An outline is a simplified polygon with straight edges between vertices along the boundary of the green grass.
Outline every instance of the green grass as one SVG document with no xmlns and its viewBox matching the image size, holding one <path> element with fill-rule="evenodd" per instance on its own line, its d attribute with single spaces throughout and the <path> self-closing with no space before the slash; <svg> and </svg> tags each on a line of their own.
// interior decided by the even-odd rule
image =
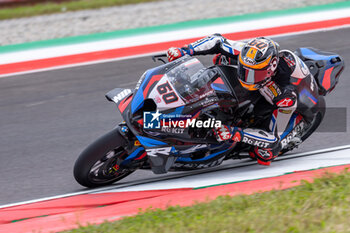
<svg viewBox="0 0 350 233">
<path fill-rule="evenodd" d="M 40 3 L 33 5 L 29 5 L 16 7 L 0 8 L 0 20 L 24 17 L 34 16 L 39 15 L 56 13 L 60 12 L 73 11 L 88 9 L 93 9 L 105 7 L 116 6 L 130 4 L 141 3 L 145 2 L 158 1 L 156 0 L 77 0 L 73 1 L 70 1 L 58 3 L 49 2 L 45 3 Z"/>
<path fill-rule="evenodd" d="M 314 183 L 309 183 L 305 182 L 303 186 L 299 186 L 294 188 L 282 191 L 274 191 L 251 195 L 247 195 L 232 197 L 220 197 L 213 201 L 208 203 L 202 203 L 189 207 L 171 207 L 166 210 L 157 210 L 153 211 L 149 210 L 134 217 L 128 217 L 116 222 L 106 223 L 99 225 L 92 225 L 71 231 L 75 233 L 101 233 L 106 233 L 113 232 L 124 233 L 137 232 L 135 233 L 160 232 L 168 233 L 175 232 L 213 232 L 266 233 L 282 232 L 301 233 L 342 232 L 350 232 L 350 173 L 344 173 L 340 175 L 333 175 L 329 174 L 325 177 L 320 179 L 316 179 Z"/>
</svg>

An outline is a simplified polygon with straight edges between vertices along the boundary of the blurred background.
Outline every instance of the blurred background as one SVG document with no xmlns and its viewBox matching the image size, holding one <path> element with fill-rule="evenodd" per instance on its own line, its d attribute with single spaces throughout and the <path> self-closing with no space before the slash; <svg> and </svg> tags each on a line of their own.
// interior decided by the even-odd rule
<svg viewBox="0 0 350 233">
<path fill-rule="evenodd" d="M 0 45 L 13 44 L 81 35 L 133 28 L 143 27 L 209 18 L 222 17 L 274 10 L 295 8 L 313 5 L 317 5 L 335 2 L 339 2 L 339 0 L 315 0 L 311 1 L 303 0 L 251 0 L 248 2 L 245 0 L 223 0 L 219 1 L 205 0 L 69 0 L 0 0 Z"/>
</svg>

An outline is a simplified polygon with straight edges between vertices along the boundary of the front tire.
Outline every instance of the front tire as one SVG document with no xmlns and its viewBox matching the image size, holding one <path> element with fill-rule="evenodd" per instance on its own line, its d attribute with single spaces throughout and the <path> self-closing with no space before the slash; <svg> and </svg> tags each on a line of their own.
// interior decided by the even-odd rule
<svg viewBox="0 0 350 233">
<path fill-rule="evenodd" d="M 118 159 L 126 153 L 122 147 L 127 143 L 123 136 L 119 133 L 119 127 L 114 129 L 108 133 L 104 135 L 88 146 L 80 155 L 75 163 L 74 170 L 74 176 L 77 182 L 83 186 L 91 188 L 96 187 L 108 185 L 122 179 L 132 173 L 133 171 L 119 166 Z"/>
</svg>

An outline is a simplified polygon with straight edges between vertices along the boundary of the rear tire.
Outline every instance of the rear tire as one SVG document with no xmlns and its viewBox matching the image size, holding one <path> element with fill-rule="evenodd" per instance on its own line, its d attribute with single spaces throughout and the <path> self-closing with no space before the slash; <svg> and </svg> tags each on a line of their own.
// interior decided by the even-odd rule
<svg viewBox="0 0 350 233">
<path fill-rule="evenodd" d="M 114 168 L 116 165 L 118 158 L 124 154 L 125 154 L 123 147 L 127 143 L 123 136 L 119 132 L 119 127 L 114 129 L 108 133 L 104 135 L 88 146 L 80 155 L 75 163 L 74 170 L 74 176 L 77 182 L 83 186 L 91 188 L 96 187 L 108 185 L 122 179 L 132 173 L 133 171 L 123 168 L 118 166 L 119 169 Z"/>
</svg>

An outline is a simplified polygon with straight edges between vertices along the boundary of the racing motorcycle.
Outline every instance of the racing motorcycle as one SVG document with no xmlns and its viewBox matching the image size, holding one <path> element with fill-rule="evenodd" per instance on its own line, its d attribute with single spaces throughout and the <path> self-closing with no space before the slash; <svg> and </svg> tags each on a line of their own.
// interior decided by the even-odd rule
<svg viewBox="0 0 350 233">
<path fill-rule="evenodd" d="M 138 169 L 150 169 L 156 174 L 166 173 L 170 171 L 180 171 L 217 166 L 227 159 L 239 159 L 248 157 L 247 152 L 252 145 L 246 143 L 226 142 L 219 143 L 216 139 L 212 129 L 220 123 L 233 126 L 268 129 L 272 111 L 258 92 L 248 91 L 241 86 L 236 76 L 236 67 L 231 65 L 215 65 L 207 68 L 197 59 L 189 56 L 185 56 L 176 60 L 148 70 L 140 78 L 134 90 L 129 89 L 117 88 L 107 93 L 106 98 L 116 104 L 124 120 L 115 128 L 88 146 L 79 156 L 74 167 L 74 175 L 77 182 L 86 187 L 96 187 L 110 184 L 122 179 Z M 313 74 L 295 84 L 299 92 L 298 101 L 301 107 L 296 110 L 289 123 L 287 130 L 281 137 L 282 149 L 281 154 L 291 151 L 304 141 L 314 132 L 321 122 L 325 113 L 325 105 L 324 96 L 332 91 L 338 82 L 340 74 L 344 68 L 344 62 L 339 55 L 310 48 L 299 48 L 295 52 Z M 313 115 L 312 120 L 306 121 L 306 115 Z"/>
</svg>

